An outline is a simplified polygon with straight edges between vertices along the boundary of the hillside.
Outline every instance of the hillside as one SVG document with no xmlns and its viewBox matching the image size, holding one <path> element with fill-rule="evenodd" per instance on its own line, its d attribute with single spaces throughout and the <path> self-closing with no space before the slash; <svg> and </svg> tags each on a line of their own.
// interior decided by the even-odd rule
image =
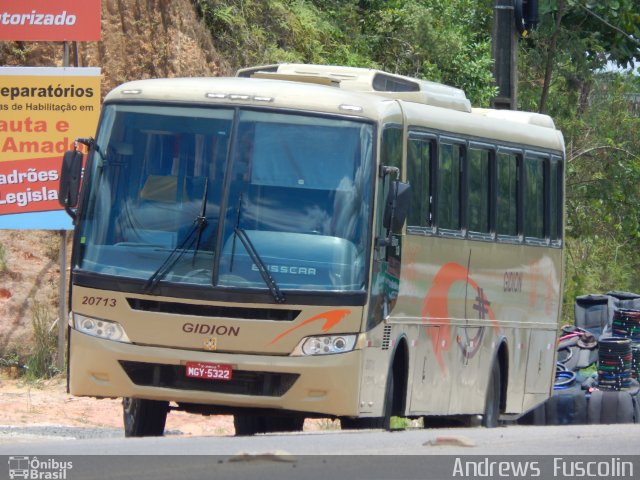
<svg viewBox="0 0 640 480">
<path fill-rule="evenodd" d="M 186 76 L 217 76 L 231 73 L 229 67 L 217 56 L 210 33 L 201 23 L 189 0 L 102 0 L 102 42 L 78 43 L 78 66 L 102 68 L 102 96 L 122 82 L 142 78 Z M 49 324 L 58 317 L 58 290 L 59 268 L 58 257 L 60 238 L 58 232 L 38 231 L 0 231 L 0 360 L 18 354 L 22 361 L 30 351 L 31 323 L 35 308 L 44 313 Z M 62 43 L 34 42 L 0 42 L 0 66 L 63 66 Z M 75 50 L 72 45 L 70 64 L 75 65 Z"/>
<path fill-rule="evenodd" d="M 78 43 L 78 65 L 84 67 L 101 67 L 103 75 L 102 88 L 103 95 L 122 82 L 134 79 L 160 77 L 195 76 L 213 76 L 229 74 L 229 69 L 216 53 L 211 36 L 198 18 L 190 0 L 102 0 L 102 42 Z M 61 43 L 41 42 L 0 42 L 0 66 L 63 66 L 63 49 Z M 75 49 L 71 46 L 70 65 L 75 65 Z"/>
<path fill-rule="evenodd" d="M 60 274 L 59 264 L 60 234 L 55 231 L 0 230 L 0 361 L 3 357 L 7 360 L 16 353 L 24 362 L 24 358 L 30 351 L 32 330 L 31 323 L 34 313 L 40 316 L 50 326 L 58 316 L 58 290 Z M 58 331 L 54 327 L 53 334 Z"/>
</svg>

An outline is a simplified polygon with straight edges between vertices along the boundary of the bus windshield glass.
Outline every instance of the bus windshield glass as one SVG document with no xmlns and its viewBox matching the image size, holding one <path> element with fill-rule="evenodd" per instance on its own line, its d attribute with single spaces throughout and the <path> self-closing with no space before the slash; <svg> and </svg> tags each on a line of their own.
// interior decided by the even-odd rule
<svg viewBox="0 0 640 480">
<path fill-rule="evenodd" d="M 364 122 L 339 118 L 248 110 L 114 104 L 105 106 L 97 138 L 97 147 L 85 176 L 88 188 L 79 223 L 81 252 L 77 267 L 82 271 L 141 280 L 152 288 L 160 282 L 265 289 L 263 270 L 267 270 L 280 289 L 306 290 L 359 291 L 365 288 L 367 257 L 370 235 L 373 159 L 373 125 Z"/>
</svg>

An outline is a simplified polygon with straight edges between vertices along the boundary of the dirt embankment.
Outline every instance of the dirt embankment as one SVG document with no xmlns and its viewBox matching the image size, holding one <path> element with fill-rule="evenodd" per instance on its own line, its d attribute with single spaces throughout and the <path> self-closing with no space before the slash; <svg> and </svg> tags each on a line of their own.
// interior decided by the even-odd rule
<svg viewBox="0 0 640 480">
<path fill-rule="evenodd" d="M 70 66 L 100 67 L 103 73 L 102 90 L 103 95 L 119 84 L 134 79 L 187 76 L 213 76 L 230 74 L 228 64 L 217 53 L 210 33 L 198 18 L 190 0 L 102 0 L 101 42 L 83 42 L 70 45 Z M 61 42 L 0 42 L 0 66 L 63 66 L 63 50 Z"/>
<path fill-rule="evenodd" d="M 43 307 L 40 311 L 46 315 L 46 322 L 56 329 L 54 323 L 58 316 L 58 291 L 60 276 L 59 260 L 60 244 L 60 235 L 57 231 L 0 230 L 0 360 L 9 361 L 11 356 L 17 355 L 22 363 L 30 352 L 32 341 L 31 337 L 32 333 L 31 322 L 36 307 Z"/>
</svg>

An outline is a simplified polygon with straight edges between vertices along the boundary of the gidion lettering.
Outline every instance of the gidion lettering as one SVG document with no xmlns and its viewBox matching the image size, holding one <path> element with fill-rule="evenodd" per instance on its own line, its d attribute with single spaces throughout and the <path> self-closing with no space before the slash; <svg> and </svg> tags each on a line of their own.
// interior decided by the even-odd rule
<svg viewBox="0 0 640 480">
<path fill-rule="evenodd" d="M 207 335 L 211 334 L 221 336 L 232 336 L 237 337 L 240 331 L 240 327 L 236 326 L 214 325 L 208 324 L 192 323 L 188 322 L 183 324 L 182 331 L 186 333 L 190 333 Z"/>
<path fill-rule="evenodd" d="M 507 271 L 504 275 L 504 292 L 511 293 L 518 293 L 522 292 L 523 278 L 524 276 L 522 272 L 517 272 Z"/>
</svg>

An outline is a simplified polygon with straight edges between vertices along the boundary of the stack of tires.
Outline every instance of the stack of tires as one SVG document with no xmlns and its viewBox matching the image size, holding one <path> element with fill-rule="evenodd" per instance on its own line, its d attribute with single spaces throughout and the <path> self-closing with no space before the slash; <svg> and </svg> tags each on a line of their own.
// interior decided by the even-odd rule
<svg viewBox="0 0 640 480">
<path fill-rule="evenodd" d="M 640 388 L 637 381 L 632 378 L 632 341 L 628 338 L 615 336 L 607 338 L 601 338 L 598 343 L 598 361 L 597 390 L 591 392 L 588 404 L 588 423 L 595 424 L 628 423 L 635 423 L 640 422 L 640 404 L 638 394 Z"/>
<path fill-rule="evenodd" d="M 640 423 L 640 386 L 638 382 L 638 371 L 640 364 L 640 295 L 626 292 L 610 292 L 605 295 L 588 295 L 577 298 L 575 306 L 575 327 L 565 328 L 558 345 L 558 363 L 553 394 L 547 401 L 525 416 L 521 423 L 545 425 Z M 580 370 L 597 361 L 598 373 L 585 378 L 580 375 Z"/>
<path fill-rule="evenodd" d="M 589 403 L 589 423 L 621 423 L 640 422 L 640 403 L 637 364 L 634 370 L 634 350 L 638 350 L 640 343 L 640 310 L 633 308 L 619 308 L 614 311 L 611 328 L 612 336 L 607 338 L 601 338 L 598 347 L 599 354 L 598 365 L 598 390 L 592 393 Z M 623 307 L 630 304 L 635 307 L 639 300 L 635 297 L 619 299 L 618 305 Z"/>
</svg>

